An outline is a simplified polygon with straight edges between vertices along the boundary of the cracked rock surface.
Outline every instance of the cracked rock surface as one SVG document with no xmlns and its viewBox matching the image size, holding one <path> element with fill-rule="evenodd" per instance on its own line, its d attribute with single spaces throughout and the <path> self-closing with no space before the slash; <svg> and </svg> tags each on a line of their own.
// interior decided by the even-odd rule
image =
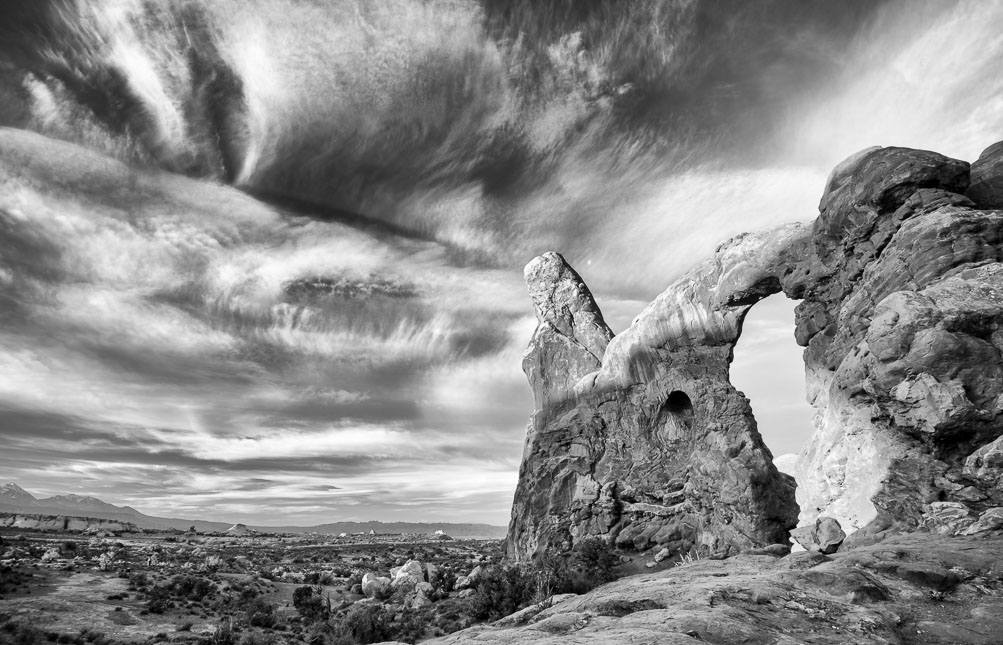
<svg viewBox="0 0 1003 645">
<path fill-rule="evenodd" d="M 922 532 L 890 536 L 880 542 L 827 555 L 803 552 L 782 557 L 744 554 L 723 561 L 702 560 L 618 580 L 583 595 L 558 598 L 552 606 L 427 642 L 439 644 L 637 644 L 790 645 L 803 644 L 997 644 L 1003 631 L 1003 536 L 999 531 L 971 537 L 951 537 Z"/>
</svg>

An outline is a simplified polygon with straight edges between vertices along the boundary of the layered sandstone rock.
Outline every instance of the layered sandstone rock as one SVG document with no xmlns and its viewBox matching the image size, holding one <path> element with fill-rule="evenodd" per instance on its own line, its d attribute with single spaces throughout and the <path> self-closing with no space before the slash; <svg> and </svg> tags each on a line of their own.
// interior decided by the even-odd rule
<svg viewBox="0 0 1003 645">
<path fill-rule="evenodd" d="M 747 399 L 728 382 L 728 368 L 745 313 L 755 301 L 779 290 L 782 251 L 805 232 L 798 226 L 789 226 L 767 234 L 747 235 L 724 244 L 713 258 L 673 285 L 642 313 L 628 331 L 613 340 L 587 287 L 558 254 L 548 254 L 530 263 L 526 275 L 540 323 L 523 361 L 537 404 L 528 435 L 508 540 L 509 556 L 524 560 L 544 549 L 565 549 L 587 535 L 600 535 L 626 549 L 668 548 L 673 554 L 692 550 L 718 554 L 785 541 L 796 520 L 792 478 L 777 471 L 757 429 Z"/>
<path fill-rule="evenodd" d="M 1003 309 L 1003 213 L 980 210 L 963 194 L 969 188 L 968 164 L 925 151 L 885 147 L 850 159 L 835 171 L 823 196 L 808 252 L 783 284 L 790 295 L 804 299 L 797 311 L 797 339 L 807 347 L 805 354 L 809 396 L 819 412 L 813 437 L 795 467 L 802 524 L 822 515 L 836 517 L 847 530 L 919 527 L 935 502 L 958 502 L 977 514 L 1000 503 L 1000 489 L 964 468 L 971 455 L 1003 433 L 1003 367 L 1000 326 Z"/>
<path fill-rule="evenodd" d="M 14 513 L 0 513 L 0 528 L 13 528 L 46 531 L 87 532 L 101 531 L 116 532 L 140 532 L 143 530 L 131 523 L 111 520 L 92 518 L 57 515 Z"/>
<path fill-rule="evenodd" d="M 667 548 L 676 554 L 697 547 L 720 554 L 785 541 L 796 511 L 790 478 L 777 472 L 757 430 L 748 401 L 730 385 L 728 369 L 745 314 L 759 299 L 782 290 L 799 301 L 794 336 L 804 347 L 809 400 L 817 409 L 815 433 L 795 465 L 802 526 L 823 515 L 835 518 L 846 530 L 925 527 L 956 533 L 1003 503 L 1000 437 L 1003 424 L 1003 213 L 984 209 L 998 204 L 994 186 L 1003 185 L 1003 145 L 987 149 L 976 165 L 978 182 L 970 187 L 970 165 L 931 152 L 897 148 L 869 148 L 841 163 L 829 178 L 816 220 L 810 228 L 793 225 L 733 239 L 657 297 L 623 334 L 612 338 L 592 297 L 578 275 L 555 253 L 533 260 L 525 273 L 540 322 L 523 364 L 535 395 L 536 410 L 529 430 L 508 539 L 509 555 L 522 560 L 546 548 L 566 548 L 586 535 L 600 535 L 627 549 Z"/>
</svg>

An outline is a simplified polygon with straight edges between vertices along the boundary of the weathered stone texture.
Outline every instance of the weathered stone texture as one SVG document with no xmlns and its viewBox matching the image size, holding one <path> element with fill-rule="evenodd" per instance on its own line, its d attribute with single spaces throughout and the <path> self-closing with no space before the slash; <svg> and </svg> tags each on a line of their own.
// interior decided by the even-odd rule
<svg viewBox="0 0 1003 645">
<path fill-rule="evenodd" d="M 823 515 L 837 519 L 846 530 L 927 527 L 942 531 L 945 509 L 960 505 L 969 524 L 1003 503 L 1000 437 L 1003 424 L 1003 212 L 979 209 L 998 204 L 990 189 L 1000 180 L 1002 146 L 993 146 L 976 165 L 977 182 L 969 186 L 969 164 L 928 151 L 874 147 L 852 156 L 833 171 L 821 201 L 819 216 L 810 228 L 795 225 L 735 238 L 659 295 L 620 336 L 612 337 L 584 283 L 557 254 L 547 254 L 527 266 L 527 279 L 540 322 L 523 364 L 537 398 L 509 531 L 509 555 L 522 560 L 547 547 L 565 548 L 585 535 L 600 535 L 627 549 L 667 548 L 676 553 L 699 547 L 714 554 L 784 542 L 794 520 L 791 478 L 777 472 L 760 437 L 747 400 L 730 385 L 728 369 L 745 314 L 760 299 L 781 290 L 799 301 L 794 336 L 805 349 L 808 397 L 817 410 L 814 435 L 795 465 L 802 526 Z"/>
<path fill-rule="evenodd" d="M 999 504 L 999 491 L 977 483 L 962 471 L 969 454 L 1003 433 L 1000 403 L 1003 381 L 999 325 L 1003 318 L 1003 213 L 979 210 L 963 194 L 968 187 L 967 164 L 925 151 L 889 148 L 869 151 L 838 168 L 823 197 L 810 251 L 783 284 L 790 295 L 803 298 L 797 314 L 797 338 L 807 349 L 805 354 L 809 396 L 819 412 L 814 436 L 795 467 L 802 524 L 824 515 L 835 517 L 852 532 L 873 522 L 872 529 L 920 526 L 932 503 L 956 500 L 977 512 Z"/>
<path fill-rule="evenodd" d="M 556 253 L 534 260 L 526 271 L 540 323 L 524 359 L 524 367 L 536 396 L 537 408 L 530 428 L 509 531 L 509 556 L 523 560 L 546 548 L 564 549 L 587 535 L 602 535 L 622 548 L 642 550 L 655 546 L 677 553 L 693 549 L 722 554 L 784 541 L 796 518 L 792 478 L 777 471 L 758 432 L 747 400 L 728 381 L 728 368 L 743 319 L 752 303 L 780 289 L 776 268 L 782 266 L 778 254 L 790 240 L 804 234 L 800 226 L 788 226 L 774 232 L 743 236 L 721 246 L 713 259 L 699 266 L 667 290 L 637 318 L 631 328 L 606 348 L 608 330 L 584 284 Z M 590 348 L 602 345 L 606 349 L 601 363 Z"/>
<path fill-rule="evenodd" d="M 836 552 L 846 536 L 837 520 L 827 517 L 817 518 L 814 523 L 799 527 L 791 532 L 791 537 L 802 547 L 808 551 L 821 553 L 828 555 Z"/>
</svg>

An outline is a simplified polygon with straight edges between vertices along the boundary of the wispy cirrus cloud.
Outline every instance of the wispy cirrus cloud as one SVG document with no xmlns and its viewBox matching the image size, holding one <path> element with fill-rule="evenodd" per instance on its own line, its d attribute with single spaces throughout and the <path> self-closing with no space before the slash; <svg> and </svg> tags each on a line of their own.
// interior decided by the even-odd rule
<svg viewBox="0 0 1003 645">
<path fill-rule="evenodd" d="M 263 521 L 282 507 L 284 523 L 326 519 L 419 519 L 454 518 L 457 507 L 484 521 L 504 522 L 528 408 L 517 357 L 532 328 L 520 279 L 510 271 L 460 266 L 436 243 L 282 213 L 229 189 L 133 171 L 77 149 L 22 133 L 2 132 L 0 222 L 5 234 L 0 264 L 0 297 L 13 302 L 0 333 L 0 426 L 7 443 L 0 465 L 6 475 L 42 492 L 77 489 L 156 512 L 206 517 L 225 512 Z M 113 192 L 76 191 L 74 183 L 117 185 Z M 19 153 L 32 163 L 14 164 Z"/>
</svg>

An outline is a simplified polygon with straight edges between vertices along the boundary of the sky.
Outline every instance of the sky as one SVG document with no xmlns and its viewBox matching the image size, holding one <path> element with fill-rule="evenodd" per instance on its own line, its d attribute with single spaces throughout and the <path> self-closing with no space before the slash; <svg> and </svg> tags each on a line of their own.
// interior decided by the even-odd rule
<svg viewBox="0 0 1003 645">
<path fill-rule="evenodd" d="M 84 493 L 154 515 L 278 525 L 357 520 L 507 523 L 533 399 L 519 365 L 535 323 L 520 270 L 536 253 L 562 252 L 588 283 L 614 332 L 623 331 L 648 301 L 732 234 L 814 218 L 828 171 L 845 156 L 873 144 L 927 148 L 970 161 L 1003 134 L 1003 4 L 978 2 L 703 2 L 695 0 L 561 3 L 390 0 L 310 2 L 255 0 L 234 11 L 231 1 L 51 0 L 0 17 L 0 153 L 0 475 L 39 495 Z M 753 308 L 736 351 L 733 381 L 749 396 L 767 444 L 776 455 L 799 450 L 811 430 L 790 301 L 777 295 Z"/>
</svg>

